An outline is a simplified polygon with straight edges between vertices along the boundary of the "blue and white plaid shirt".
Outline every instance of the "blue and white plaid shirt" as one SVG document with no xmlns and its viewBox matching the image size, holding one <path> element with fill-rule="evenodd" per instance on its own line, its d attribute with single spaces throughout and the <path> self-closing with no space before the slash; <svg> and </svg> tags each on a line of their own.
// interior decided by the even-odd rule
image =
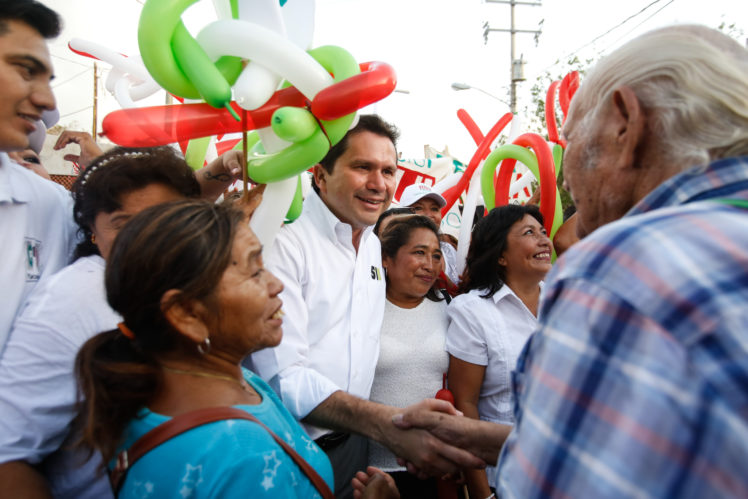
<svg viewBox="0 0 748 499">
<path fill-rule="evenodd" d="M 516 425 L 502 452 L 499 466 L 501 497 L 748 497 L 748 210 L 708 200 L 719 198 L 748 199 L 748 157 L 726 159 L 676 176 L 660 185 L 620 220 L 600 228 L 568 251 L 548 276 L 540 312 L 539 328 L 521 354 L 514 377 Z"/>
</svg>

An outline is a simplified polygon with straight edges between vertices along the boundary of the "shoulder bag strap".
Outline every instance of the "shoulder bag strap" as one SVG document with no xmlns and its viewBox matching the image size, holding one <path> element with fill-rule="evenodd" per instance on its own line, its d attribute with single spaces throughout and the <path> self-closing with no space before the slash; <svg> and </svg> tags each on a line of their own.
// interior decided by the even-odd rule
<svg viewBox="0 0 748 499">
<path fill-rule="evenodd" d="M 124 450 L 118 455 L 116 465 L 110 474 L 110 479 L 114 492 L 118 493 L 128 470 L 137 461 L 151 450 L 172 438 L 195 427 L 218 421 L 230 419 L 241 419 L 253 421 L 265 429 L 302 470 L 320 493 L 324 499 L 334 499 L 334 495 L 326 483 L 312 467 L 292 448 L 264 424 L 255 417 L 245 411 L 231 407 L 216 407 L 192 411 L 177 416 L 149 431 L 139 439 L 128 449 Z"/>
</svg>

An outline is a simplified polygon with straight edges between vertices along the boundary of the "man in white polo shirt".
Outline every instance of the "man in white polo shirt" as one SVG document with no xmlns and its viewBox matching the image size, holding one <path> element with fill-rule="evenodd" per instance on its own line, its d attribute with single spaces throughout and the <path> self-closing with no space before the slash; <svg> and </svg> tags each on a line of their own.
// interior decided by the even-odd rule
<svg viewBox="0 0 748 499">
<path fill-rule="evenodd" d="M 282 228 L 267 259 L 267 267 L 284 283 L 284 334 L 280 346 L 252 354 L 252 366 L 280 395 L 284 403 L 328 455 L 334 465 L 336 497 L 352 497 L 350 481 L 356 471 L 367 469 L 367 438 L 378 441 L 402 456 L 427 468 L 445 471 L 458 461 L 463 465 L 479 465 L 480 461 L 461 450 L 447 446 L 424 432 L 399 431 L 390 420 L 399 409 L 368 401 L 379 352 L 379 337 L 384 310 L 385 278 L 381 263 L 381 247 L 372 227 L 380 215 L 389 205 L 394 191 L 397 166 L 396 130 L 377 116 L 365 115 L 314 169 L 314 191 L 306 198 L 302 214 L 295 222 Z"/>
<path fill-rule="evenodd" d="M 29 148 L 29 134 L 35 130 L 34 122 L 40 119 L 43 111 L 55 109 L 55 100 L 51 90 L 52 66 L 45 39 L 57 36 L 60 30 L 59 18 L 54 12 L 37 2 L 17 0 L 4 0 L 0 5 L 0 134 L 0 232 L 3 242 L 0 246 L 0 282 L 3 288 L 3 305 L 0 309 L 0 356 L 13 321 L 29 293 L 41 277 L 55 272 L 67 264 L 74 244 L 75 230 L 72 218 L 72 201 L 68 193 L 60 186 L 44 179 L 9 160 L 7 152 Z"/>
</svg>

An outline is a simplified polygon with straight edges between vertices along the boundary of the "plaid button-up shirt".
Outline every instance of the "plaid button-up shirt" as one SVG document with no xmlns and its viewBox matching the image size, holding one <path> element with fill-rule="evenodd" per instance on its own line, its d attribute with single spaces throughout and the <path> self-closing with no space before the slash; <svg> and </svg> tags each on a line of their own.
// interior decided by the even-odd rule
<svg viewBox="0 0 748 499">
<path fill-rule="evenodd" d="M 677 175 L 660 185 L 620 220 L 595 231 L 563 256 L 548 276 L 540 312 L 539 329 L 526 345 L 514 373 L 516 425 L 503 450 L 499 465 L 501 497 L 748 497 L 748 210 L 708 200 L 723 198 L 748 199 L 748 157 L 726 159 Z"/>
</svg>

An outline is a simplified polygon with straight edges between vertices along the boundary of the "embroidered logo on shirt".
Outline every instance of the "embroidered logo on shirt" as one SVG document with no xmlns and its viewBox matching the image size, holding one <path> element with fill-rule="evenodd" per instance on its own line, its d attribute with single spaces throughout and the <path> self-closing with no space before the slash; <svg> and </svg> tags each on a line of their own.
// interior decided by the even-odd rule
<svg viewBox="0 0 748 499">
<path fill-rule="evenodd" d="M 27 237 L 24 242 L 25 250 L 26 280 L 28 282 L 33 282 L 38 281 L 40 277 L 39 260 L 39 256 L 41 241 Z"/>
<path fill-rule="evenodd" d="M 381 281 L 381 275 L 378 267 L 372 266 L 371 267 L 371 278 L 375 280 Z"/>
</svg>

